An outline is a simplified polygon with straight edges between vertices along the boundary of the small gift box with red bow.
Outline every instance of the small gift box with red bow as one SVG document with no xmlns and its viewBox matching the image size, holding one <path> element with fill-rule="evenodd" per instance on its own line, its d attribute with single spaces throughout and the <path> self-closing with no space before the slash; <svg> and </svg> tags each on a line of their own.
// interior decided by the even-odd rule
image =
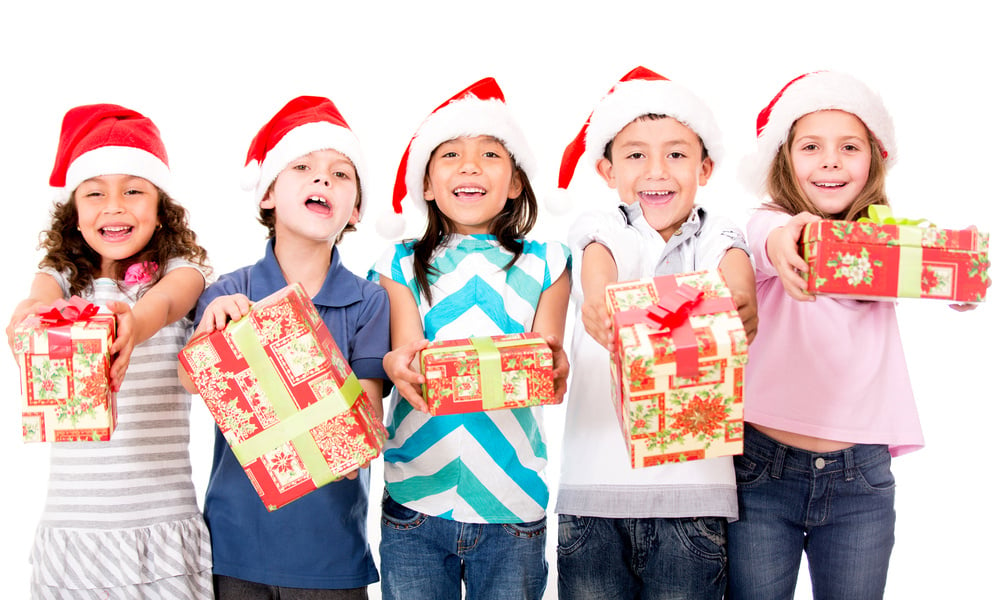
<svg viewBox="0 0 1000 600">
<path fill-rule="evenodd" d="M 962 230 L 939 229 L 920 221 L 893 218 L 888 206 L 874 205 L 869 207 L 869 217 L 855 221 L 824 220 L 807 224 L 802 233 L 801 252 L 809 267 L 806 277 L 808 292 L 876 300 L 891 300 L 897 298 L 923 298 L 947 300 L 954 302 L 982 302 L 985 298 L 988 281 L 988 235 L 973 228 Z"/>
<path fill-rule="evenodd" d="M 22 434 L 24 442 L 109 441 L 117 423 L 116 398 L 109 385 L 111 356 L 110 349 L 115 337 L 116 320 L 114 314 L 98 313 L 98 307 L 74 295 L 68 300 L 59 300 L 52 306 L 23 320 L 14 330 L 14 351 L 20 368 L 22 407 Z"/>
<path fill-rule="evenodd" d="M 295 283 L 253 304 L 250 313 L 221 330 L 193 338 L 178 356 L 181 364 L 193 381 L 224 436 L 269 512 L 370 463 L 381 452 L 387 432 L 376 416 L 374 408 L 302 286 Z"/>
<path fill-rule="evenodd" d="M 742 452 L 743 428 L 743 376 L 748 342 L 730 292 L 718 271 L 700 271 L 615 284 L 606 289 L 607 305 L 613 320 L 615 349 L 612 355 L 612 394 L 633 468 L 737 454 Z"/>
<path fill-rule="evenodd" d="M 421 371 L 425 375 L 424 396 L 431 415 L 463 413 L 552 404 L 560 402 L 554 396 L 552 352 L 542 336 L 536 333 L 525 333 L 432 342 L 420 354 Z"/>
</svg>

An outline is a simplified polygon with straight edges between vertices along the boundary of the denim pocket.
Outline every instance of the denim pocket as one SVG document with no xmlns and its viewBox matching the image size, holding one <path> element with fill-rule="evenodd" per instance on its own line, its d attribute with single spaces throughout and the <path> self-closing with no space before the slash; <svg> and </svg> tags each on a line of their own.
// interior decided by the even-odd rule
<svg viewBox="0 0 1000 600">
<path fill-rule="evenodd" d="M 891 471 L 891 459 L 887 452 L 884 458 L 859 468 L 860 480 L 867 489 L 873 493 L 882 494 L 894 492 L 895 484 L 894 476 Z"/>
<path fill-rule="evenodd" d="M 560 554 L 570 554 L 582 546 L 591 533 L 594 527 L 595 519 L 591 517 L 558 514 L 558 521 L 557 550 Z"/>
<path fill-rule="evenodd" d="M 544 517 L 536 522 L 516 523 L 502 524 L 505 531 L 513 537 L 522 538 L 533 538 L 546 533 L 546 518 Z"/>
<path fill-rule="evenodd" d="M 386 493 L 383 495 L 382 510 L 382 524 L 386 526 L 401 530 L 412 529 L 420 526 L 426 520 L 427 515 L 411 509 L 395 501 Z"/>
<path fill-rule="evenodd" d="M 697 518 L 679 518 L 670 520 L 675 526 L 682 543 L 693 553 L 709 560 L 725 559 L 726 553 L 726 519 L 719 517 L 699 517 Z"/>
<path fill-rule="evenodd" d="M 751 486 L 762 480 L 765 475 L 768 464 L 767 460 L 754 460 L 749 456 L 742 454 L 733 457 L 734 468 L 736 481 L 738 486 Z"/>
</svg>

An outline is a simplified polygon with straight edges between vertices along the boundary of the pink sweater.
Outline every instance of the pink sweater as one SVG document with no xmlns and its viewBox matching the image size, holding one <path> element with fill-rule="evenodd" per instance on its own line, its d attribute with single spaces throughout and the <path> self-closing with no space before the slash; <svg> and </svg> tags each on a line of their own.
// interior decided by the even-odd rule
<svg viewBox="0 0 1000 600">
<path fill-rule="evenodd" d="M 809 436 L 852 443 L 887 444 L 893 456 L 919 449 L 924 443 L 904 356 L 893 302 L 841 299 L 819 296 L 815 302 L 798 302 L 787 295 L 765 251 L 767 235 L 792 217 L 780 212 L 762 209 L 754 212 L 747 225 L 748 239 L 755 265 L 760 323 L 758 333 L 750 347 L 745 386 L 745 418 L 747 422 Z"/>
</svg>

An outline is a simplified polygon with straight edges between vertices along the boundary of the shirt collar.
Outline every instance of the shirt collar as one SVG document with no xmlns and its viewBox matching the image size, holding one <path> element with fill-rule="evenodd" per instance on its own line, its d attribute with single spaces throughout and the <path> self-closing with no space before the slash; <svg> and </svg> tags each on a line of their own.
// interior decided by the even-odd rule
<svg viewBox="0 0 1000 600">
<path fill-rule="evenodd" d="M 334 246 L 331 251 L 331 263 L 325 280 L 320 290 L 312 299 L 315 306 L 336 307 L 344 307 L 363 300 L 358 279 L 347 269 L 342 266 L 338 248 Z M 262 298 L 288 285 L 274 254 L 274 238 L 267 241 L 264 257 L 253 266 L 251 273 L 250 288 L 251 298 Z"/>
</svg>

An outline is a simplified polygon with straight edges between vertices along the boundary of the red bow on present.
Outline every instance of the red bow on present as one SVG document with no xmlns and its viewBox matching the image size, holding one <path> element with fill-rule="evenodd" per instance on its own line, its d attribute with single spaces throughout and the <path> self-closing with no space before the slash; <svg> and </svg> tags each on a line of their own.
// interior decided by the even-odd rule
<svg viewBox="0 0 1000 600">
<path fill-rule="evenodd" d="M 72 349 L 70 329 L 73 323 L 87 320 L 97 314 L 99 307 L 77 296 L 73 296 L 68 300 L 59 299 L 53 305 L 42 310 L 38 314 L 41 323 L 48 326 L 47 333 L 49 349 L 49 355 L 53 358 L 69 358 L 72 354 Z"/>
<path fill-rule="evenodd" d="M 653 280 L 657 290 L 658 303 L 643 309 L 635 309 L 624 311 L 614 316 L 619 327 L 642 322 L 654 326 L 659 330 L 669 329 L 675 350 L 676 374 L 681 377 L 693 379 L 700 375 L 698 341 L 689 317 L 733 310 L 735 306 L 730 296 L 706 299 L 702 290 L 686 284 L 678 285 L 673 277 L 658 277 Z"/>
</svg>

